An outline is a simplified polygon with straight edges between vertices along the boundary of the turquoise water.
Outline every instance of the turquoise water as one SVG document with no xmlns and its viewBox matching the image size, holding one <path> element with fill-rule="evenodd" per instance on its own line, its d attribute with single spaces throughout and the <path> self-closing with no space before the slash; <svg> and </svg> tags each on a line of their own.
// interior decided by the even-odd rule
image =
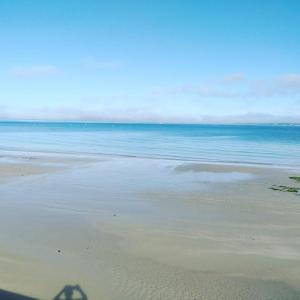
<svg viewBox="0 0 300 300">
<path fill-rule="evenodd" d="M 21 151 L 67 153 L 132 156 L 210 162 L 217 162 L 296 166 L 300 166 L 300 126 L 284 125 L 187 125 L 141 124 L 75 123 L 53 122 L 0 122 L 0 151 Z"/>
</svg>

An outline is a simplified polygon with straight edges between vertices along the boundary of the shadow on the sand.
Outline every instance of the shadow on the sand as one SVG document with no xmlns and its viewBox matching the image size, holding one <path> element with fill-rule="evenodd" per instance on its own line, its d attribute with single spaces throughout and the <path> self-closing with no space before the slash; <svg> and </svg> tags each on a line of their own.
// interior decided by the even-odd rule
<svg viewBox="0 0 300 300">
<path fill-rule="evenodd" d="M 67 285 L 52 299 L 55 300 L 88 300 L 88 298 L 79 285 Z M 35 298 L 19 294 L 16 293 L 3 290 L 0 289 L 0 300 L 40 300 L 37 298 Z"/>
<path fill-rule="evenodd" d="M 0 289 L 0 299 L 10 300 L 39 300 L 36 298 L 28 297 L 23 295 L 7 291 L 3 290 Z"/>
<path fill-rule="evenodd" d="M 79 285 L 66 285 L 54 298 L 53 300 L 86 300 L 88 299 L 86 295 L 83 291 Z"/>
</svg>

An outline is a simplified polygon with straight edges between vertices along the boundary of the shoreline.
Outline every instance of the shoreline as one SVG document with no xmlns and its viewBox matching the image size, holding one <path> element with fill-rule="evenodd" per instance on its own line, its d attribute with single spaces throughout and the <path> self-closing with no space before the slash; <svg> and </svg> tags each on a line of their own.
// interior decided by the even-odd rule
<svg viewBox="0 0 300 300">
<path fill-rule="evenodd" d="M 80 152 L 58 151 L 51 151 L 29 150 L 31 151 L 13 149 L 15 150 L 6 150 L 0 149 L 1 153 L 6 153 L 1 155 L 0 154 L 0 159 L 10 159 L 14 160 L 21 159 L 38 159 L 47 158 L 45 159 L 57 158 L 62 161 L 68 161 L 70 158 L 78 161 L 83 160 L 95 162 L 100 161 L 104 159 L 133 159 L 161 161 L 165 161 L 187 163 L 204 165 L 238 167 L 246 167 L 288 170 L 294 170 L 300 172 L 300 165 L 298 166 L 285 164 L 249 162 L 235 161 L 221 161 L 204 160 L 188 158 L 165 157 L 147 156 L 138 155 L 105 153 L 94 153 Z"/>
</svg>

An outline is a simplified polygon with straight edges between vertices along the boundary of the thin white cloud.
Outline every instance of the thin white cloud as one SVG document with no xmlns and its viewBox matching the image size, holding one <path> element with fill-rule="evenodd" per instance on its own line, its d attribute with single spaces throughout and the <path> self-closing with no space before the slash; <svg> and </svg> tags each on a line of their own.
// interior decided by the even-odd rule
<svg viewBox="0 0 300 300">
<path fill-rule="evenodd" d="M 268 98 L 278 97 L 295 96 L 300 97 L 300 74 L 284 74 L 284 75 L 273 78 L 262 79 L 257 81 L 252 82 L 249 88 L 249 95 L 253 97 L 257 97 Z"/>
<path fill-rule="evenodd" d="M 60 75 L 62 72 L 57 66 L 53 65 L 45 64 L 47 65 L 42 65 L 22 66 L 14 67 L 8 70 L 8 74 L 13 77 L 22 79 L 46 77 Z"/>
<path fill-rule="evenodd" d="M 287 88 L 293 89 L 297 89 L 300 90 L 300 74 L 288 74 L 279 78 L 279 82 L 284 86 Z"/>
<path fill-rule="evenodd" d="M 145 109 L 141 108 L 113 109 L 104 111 L 100 110 L 95 111 L 77 108 L 61 107 L 59 108 L 42 108 L 20 113 L 6 111 L 5 113 L 0 111 L 0 119 L 5 120 L 47 120 L 58 121 L 62 120 L 67 121 L 79 121 L 112 122 L 131 122 L 168 123 L 214 124 L 227 124 L 234 123 L 238 124 L 253 123 L 259 124 L 270 123 L 296 123 L 300 124 L 300 115 L 295 114 L 293 115 L 278 115 L 274 114 L 252 113 L 225 115 L 197 115 L 165 114 L 157 112 L 151 112 Z"/>
<path fill-rule="evenodd" d="M 223 86 L 212 84 L 202 83 L 204 84 L 185 84 L 172 87 L 168 88 L 162 88 L 152 91 L 151 95 L 155 98 L 164 97 L 162 96 L 169 95 L 175 96 L 182 95 L 194 95 L 201 98 L 238 98 L 246 94 L 238 89 L 228 88 Z"/>
<path fill-rule="evenodd" d="M 245 81 L 245 77 L 244 74 L 240 73 L 233 73 L 235 74 L 231 74 L 224 76 L 224 77 L 221 81 L 222 83 L 229 84 L 241 83 Z"/>
<path fill-rule="evenodd" d="M 243 100 L 247 98 L 261 98 L 263 99 L 287 96 L 300 96 L 300 74 L 288 74 L 272 78 L 266 78 L 258 80 L 246 80 L 243 74 L 232 74 L 221 78 L 218 80 L 201 82 L 197 84 L 193 83 L 184 84 L 171 87 L 156 89 L 150 94 L 155 98 L 160 98 L 166 95 L 194 95 L 200 98 L 232 99 Z"/>
<path fill-rule="evenodd" d="M 267 124 L 265 123 L 271 124 L 282 123 L 289 124 L 287 123 L 300 124 L 300 115 L 295 114 L 293 115 L 286 115 L 282 114 L 282 115 L 262 113 L 246 113 L 244 114 L 236 114 L 220 116 L 208 115 L 202 117 L 200 123 L 204 123 L 215 124 L 217 123 L 222 124 L 228 124 L 232 123 L 237 124 Z"/>
<path fill-rule="evenodd" d="M 100 60 L 93 57 L 88 57 L 90 58 L 85 59 L 84 64 L 85 67 L 92 69 L 100 69 L 98 70 L 105 69 L 112 70 L 121 68 L 125 63 L 121 60 Z"/>
<path fill-rule="evenodd" d="M 163 115 L 140 108 L 109 109 L 102 110 L 98 109 L 74 108 L 66 106 L 64 107 L 60 107 L 53 108 L 48 107 L 31 109 L 26 111 L 18 112 L 20 111 L 10 111 L 8 108 L 5 114 L 0 111 L 0 119 L 31 120 L 49 120 L 56 121 L 60 120 L 71 121 L 87 121 L 110 122 L 158 122 L 165 119 Z"/>
</svg>

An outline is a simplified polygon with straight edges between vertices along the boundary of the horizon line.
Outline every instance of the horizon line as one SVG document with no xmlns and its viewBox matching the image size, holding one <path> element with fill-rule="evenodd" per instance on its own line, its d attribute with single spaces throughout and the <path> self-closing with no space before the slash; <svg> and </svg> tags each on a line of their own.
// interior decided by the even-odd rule
<svg viewBox="0 0 300 300">
<path fill-rule="evenodd" d="M 87 120 L 68 120 L 60 119 L 62 120 L 42 119 L 0 119 L 0 123 L 78 123 L 101 124 L 118 124 L 123 125 L 121 124 L 142 125 L 292 125 L 300 125 L 300 122 L 159 122 L 125 121 L 101 121 L 93 120 L 95 121 Z"/>
</svg>

